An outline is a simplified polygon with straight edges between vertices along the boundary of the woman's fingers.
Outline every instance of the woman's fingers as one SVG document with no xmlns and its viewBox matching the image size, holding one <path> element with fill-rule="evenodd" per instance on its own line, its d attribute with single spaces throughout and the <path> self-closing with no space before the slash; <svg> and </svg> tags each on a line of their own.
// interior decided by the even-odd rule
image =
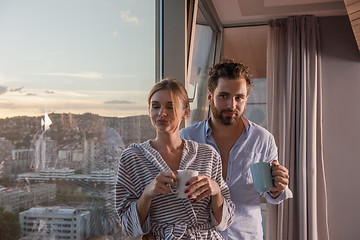
<svg viewBox="0 0 360 240">
<path fill-rule="evenodd" d="M 195 201 L 199 201 L 207 196 L 212 195 L 214 195 L 220 193 L 220 189 L 217 183 L 209 178 L 203 175 L 200 175 L 195 177 L 190 180 L 188 186 L 189 186 L 187 189 L 189 193 L 189 197 L 191 198 L 195 198 Z"/>
<path fill-rule="evenodd" d="M 145 189 L 144 191 L 148 197 L 155 197 L 156 195 L 161 194 L 166 195 L 170 193 L 170 188 L 175 186 L 175 182 L 177 181 L 177 177 L 175 173 L 173 172 L 160 172 Z"/>
</svg>

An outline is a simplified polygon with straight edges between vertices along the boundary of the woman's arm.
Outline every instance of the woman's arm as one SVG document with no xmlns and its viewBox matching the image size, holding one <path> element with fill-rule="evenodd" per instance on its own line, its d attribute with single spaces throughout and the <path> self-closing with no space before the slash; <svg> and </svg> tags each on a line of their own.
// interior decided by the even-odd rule
<svg viewBox="0 0 360 240">
<path fill-rule="evenodd" d="M 139 221 L 141 225 L 143 225 L 149 213 L 152 198 L 160 194 L 166 195 L 170 193 L 170 189 L 169 185 L 173 187 L 175 186 L 175 182 L 177 179 L 177 177 L 174 172 L 160 172 L 154 180 L 148 185 L 147 185 L 138 201 L 136 206 L 139 218 Z"/>
</svg>

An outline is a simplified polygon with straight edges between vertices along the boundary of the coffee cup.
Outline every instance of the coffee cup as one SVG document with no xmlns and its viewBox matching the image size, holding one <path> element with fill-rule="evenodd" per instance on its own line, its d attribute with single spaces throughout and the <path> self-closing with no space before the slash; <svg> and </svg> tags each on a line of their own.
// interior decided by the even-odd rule
<svg viewBox="0 0 360 240">
<path fill-rule="evenodd" d="M 271 164 L 268 162 L 257 162 L 259 163 L 254 163 L 250 165 L 251 172 L 254 185 L 255 188 L 257 192 L 262 193 L 267 192 L 273 187 L 273 183 L 271 169 Z"/>
<path fill-rule="evenodd" d="M 176 191 L 171 190 L 172 193 L 176 194 L 178 198 L 188 198 L 188 194 L 185 194 L 185 190 L 189 187 L 185 184 L 189 181 L 194 177 L 199 175 L 198 171 L 194 170 L 177 170 L 177 175 L 178 179 L 176 185 Z"/>
</svg>

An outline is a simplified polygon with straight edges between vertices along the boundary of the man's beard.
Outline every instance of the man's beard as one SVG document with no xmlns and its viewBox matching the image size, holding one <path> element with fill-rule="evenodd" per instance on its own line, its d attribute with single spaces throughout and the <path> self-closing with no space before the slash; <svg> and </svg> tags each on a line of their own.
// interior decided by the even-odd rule
<svg viewBox="0 0 360 240">
<path fill-rule="evenodd" d="M 215 101 L 211 100 L 211 109 L 213 116 L 216 120 L 219 120 L 222 124 L 227 125 L 233 125 L 239 122 L 243 114 L 244 113 L 241 113 L 237 110 L 225 109 L 220 111 L 215 107 L 214 102 Z M 225 114 L 227 112 L 231 112 L 235 114 L 232 116 L 224 116 L 224 112 Z"/>
</svg>

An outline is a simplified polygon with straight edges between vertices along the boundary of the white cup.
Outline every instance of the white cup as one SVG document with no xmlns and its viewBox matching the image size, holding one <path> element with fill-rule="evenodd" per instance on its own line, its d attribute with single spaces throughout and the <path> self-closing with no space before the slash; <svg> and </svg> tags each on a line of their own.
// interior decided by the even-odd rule
<svg viewBox="0 0 360 240">
<path fill-rule="evenodd" d="M 198 171 L 194 170 L 177 170 L 178 175 L 177 173 L 178 180 L 176 186 L 176 191 L 171 190 L 172 193 L 176 194 L 178 198 L 188 198 L 188 194 L 186 194 L 184 193 L 188 186 L 186 186 L 186 183 L 192 179 L 194 177 L 199 175 Z"/>
</svg>

